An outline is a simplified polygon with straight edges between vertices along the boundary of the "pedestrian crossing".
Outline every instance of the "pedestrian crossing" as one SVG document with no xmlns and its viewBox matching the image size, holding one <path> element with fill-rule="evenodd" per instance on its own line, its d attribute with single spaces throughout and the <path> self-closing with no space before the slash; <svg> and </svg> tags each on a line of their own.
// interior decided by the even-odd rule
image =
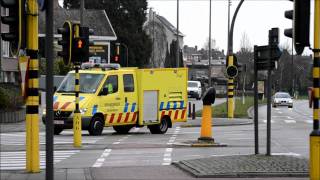
<svg viewBox="0 0 320 180">
<path fill-rule="evenodd" d="M 26 136 L 25 132 L 17 132 L 15 133 L 1 133 L 0 136 L 0 145 L 14 145 L 21 146 L 26 144 Z M 67 136 L 63 136 L 59 135 L 60 136 L 54 136 L 54 141 L 55 145 L 69 144 L 73 144 L 73 136 L 71 135 Z M 103 137 L 85 136 L 83 136 L 82 140 L 82 144 L 94 144 L 99 140 L 103 139 Z M 46 143 L 45 137 L 45 133 L 43 132 L 42 131 L 39 135 L 39 141 L 40 145 L 45 145 Z"/>
<path fill-rule="evenodd" d="M 26 151 L 17 151 L 13 152 L 12 151 L 8 152 L 0 152 L 0 170 L 22 170 L 26 169 Z M 58 163 L 70 157 L 75 154 L 80 152 L 80 150 L 64 150 L 66 151 L 60 150 L 62 151 L 54 151 L 54 164 Z M 40 169 L 45 169 L 45 162 L 46 164 L 45 155 L 45 151 L 40 151 Z"/>
</svg>

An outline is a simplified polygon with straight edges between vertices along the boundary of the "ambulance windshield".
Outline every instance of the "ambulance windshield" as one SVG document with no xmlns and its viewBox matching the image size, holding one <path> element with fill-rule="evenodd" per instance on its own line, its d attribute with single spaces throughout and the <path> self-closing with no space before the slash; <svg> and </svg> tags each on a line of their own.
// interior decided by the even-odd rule
<svg viewBox="0 0 320 180">
<path fill-rule="evenodd" d="M 104 76 L 103 74 L 96 74 L 80 73 L 80 93 L 95 93 L 100 83 Z M 57 90 L 57 92 L 68 92 L 73 93 L 74 91 L 75 80 L 75 76 L 74 73 L 69 73 L 64 79 L 61 84 Z"/>
</svg>

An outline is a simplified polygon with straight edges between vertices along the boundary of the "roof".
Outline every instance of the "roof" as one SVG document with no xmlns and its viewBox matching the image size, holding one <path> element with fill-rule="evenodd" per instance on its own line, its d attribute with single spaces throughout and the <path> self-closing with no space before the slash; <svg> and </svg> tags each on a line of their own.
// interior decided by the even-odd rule
<svg viewBox="0 0 320 180">
<path fill-rule="evenodd" d="M 176 34 L 177 30 L 177 28 L 170 23 L 167 19 L 162 16 L 158 15 L 155 16 L 169 29 L 172 33 Z M 186 35 L 182 34 L 179 30 L 179 36 L 184 36 Z"/>
<path fill-rule="evenodd" d="M 84 16 L 83 14 L 84 20 L 84 25 L 89 27 L 94 30 L 94 35 L 97 36 L 104 36 L 108 37 L 112 40 L 116 40 L 116 35 L 110 22 L 107 15 L 104 10 L 84 10 Z M 55 0 L 54 3 L 54 32 L 56 33 L 58 28 L 62 27 L 65 21 L 68 20 L 76 21 L 80 21 L 80 14 L 79 10 L 74 9 L 70 10 L 65 9 L 59 6 L 59 2 Z M 39 34 L 45 34 L 45 12 L 40 11 L 39 16 Z"/>
</svg>

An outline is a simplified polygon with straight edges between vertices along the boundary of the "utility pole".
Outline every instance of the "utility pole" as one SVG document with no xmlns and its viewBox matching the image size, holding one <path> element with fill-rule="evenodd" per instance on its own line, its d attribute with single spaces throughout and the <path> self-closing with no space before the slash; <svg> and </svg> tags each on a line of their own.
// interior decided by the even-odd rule
<svg viewBox="0 0 320 180">
<path fill-rule="evenodd" d="M 53 143 L 54 145 L 53 138 L 54 129 L 53 118 L 53 83 L 53 1 L 47 1 L 46 14 L 46 68 L 47 72 L 46 77 L 46 180 L 53 180 L 54 178 L 54 172 L 53 174 L 54 166 L 54 160 L 53 155 L 54 157 L 53 150 L 54 148 Z"/>
<path fill-rule="evenodd" d="M 213 86 L 212 85 L 211 78 L 211 0 L 210 0 L 209 11 L 209 49 L 208 53 L 209 55 L 209 59 L 208 62 L 209 60 L 208 71 L 208 75 L 209 87 Z"/>
<path fill-rule="evenodd" d="M 244 1 L 245 0 L 241 0 L 238 5 L 234 14 L 233 17 L 230 30 L 229 32 L 228 49 L 228 66 L 232 66 L 234 65 L 233 52 L 233 33 L 235 21 L 239 10 L 242 5 Z M 228 118 L 233 118 L 234 116 L 234 78 L 229 78 L 228 81 L 228 99 L 227 97 L 228 103 Z"/>
<path fill-rule="evenodd" d="M 315 0 L 314 11 L 314 46 L 313 53 L 314 51 L 313 81 L 314 90 L 313 109 L 313 130 L 310 135 L 310 179 L 320 179 L 320 161 L 319 159 L 320 155 L 320 151 L 319 147 L 320 141 L 319 119 L 319 82 L 320 74 L 319 70 L 320 62 L 320 2 L 319 0 Z"/>
<path fill-rule="evenodd" d="M 177 32 L 177 37 L 175 38 L 177 38 L 176 57 L 176 62 L 177 60 L 176 64 L 178 68 L 179 66 L 179 56 L 180 52 L 179 54 L 180 49 L 179 44 L 179 0 L 177 0 L 177 30 L 176 34 Z"/>
<path fill-rule="evenodd" d="M 27 94 L 26 103 L 26 144 L 27 148 L 26 153 L 26 168 L 28 172 L 36 173 L 40 172 L 39 141 L 39 90 L 38 92 L 39 87 L 38 70 L 39 70 L 38 51 L 38 4 L 37 0 L 28 0 L 27 3 L 27 31 L 26 35 L 27 41 L 27 45 L 26 54 L 30 57 L 29 66 L 27 70 L 29 75 L 28 82 L 25 82 L 29 85 L 26 90 Z"/>
</svg>

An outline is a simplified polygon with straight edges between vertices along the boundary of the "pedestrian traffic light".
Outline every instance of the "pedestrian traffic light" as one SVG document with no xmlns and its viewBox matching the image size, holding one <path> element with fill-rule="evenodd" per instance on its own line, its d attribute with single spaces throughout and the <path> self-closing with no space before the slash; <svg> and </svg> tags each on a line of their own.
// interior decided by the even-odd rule
<svg viewBox="0 0 320 180">
<path fill-rule="evenodd" d="M 114 61 L 115 63 L 119 63 L 119 55 L 115 55 L 114 57 Z"/>
<path fill-rule="evenodd" d="M 93 45 L 93 42 L 90 41 L 89 35 L 91 35 L 93 34 L 93 30 L 88 27 L 80 27 L 79 32 L 79 37 L 77 38 L 75 38 L 73 46 L 73 56 L 72 61 L 76 61 L 83 62 L 89 61 L 89 58 L 90 54 L 89 49 L 90 45 Z"/>
<path fill-rule="evenodd" d="M 58 34 L 62 34 L 62 39 L 57 42 L 59 43 L 57 44 L 62 45 L 62 51 L 60 51 L 58 52 L 58 56 L 61 56 L 63 59 L 65 65 L 69 65 L 71 61 L 72 55 L 72 45 L 73 35 L 72 24 L 70 21 L 66 21 L 63 26 L 62 28 L 58 28 Z"/>
<path fill-rule="evenodd" d="M 305 47 L 311 46 L 310 45 L 309 39 L 310 29 L 310 0 L 289 0 L 294 2 L 294 8 L 293 10 L 285 11 L 285 17 L 292 20 L 292 28 L 288 29 L 285 29 L 284 34 L 284 35 L 288 37 L 293 38 L 295 50 L 296 50 L 297 54 L 301 55 Z"/>
<path fill-rule="evenodd" d="M 22 49 L 26 47 L 25 34 L 26 29 L 25 24 L 26 20 L 24 19 L 26 18 L 25 11 L 25 0 L 0 0 L 1 7 L 6 8 L 8 8 L 9 12 L 8 15 L 2 16 L 1 15 L 1 20 L 2 24 L 7 24 L 9 27 L 9 32 L 3 33 L 1 33 L 2 40 L 11 42 L 10 43 L 11 51 L 14 52 L 18 51 L 18 49 Z"/>
</svg>

